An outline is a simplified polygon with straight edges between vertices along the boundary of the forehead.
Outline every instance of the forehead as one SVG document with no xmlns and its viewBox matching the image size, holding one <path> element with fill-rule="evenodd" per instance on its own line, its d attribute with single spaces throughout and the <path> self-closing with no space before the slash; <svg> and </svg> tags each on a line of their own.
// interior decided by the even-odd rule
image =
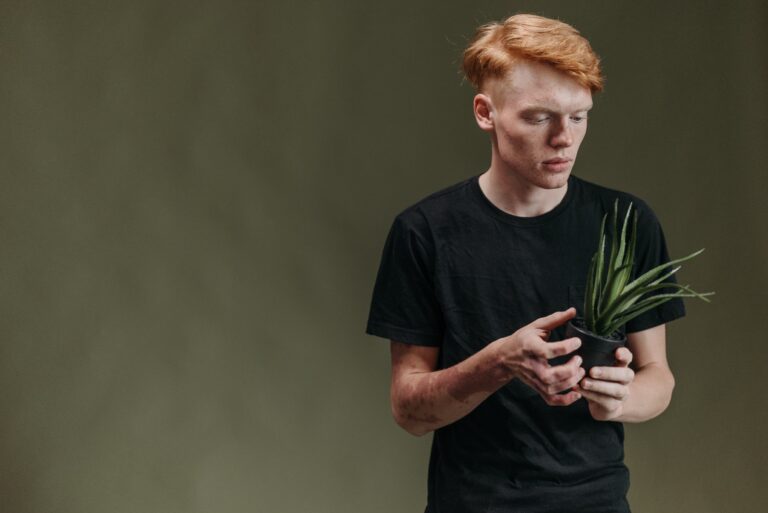
<svg viewBox="0 0 768 513">
<path fill-rule="evenodd" d="M 489 84 L 489 93 L 496 104 L 520 109 L 531 108 L 541 108 L 555 111 L 570 112 L 586 110 L 592 107 L 591 91 L 577 82 L 566 74 L 556 69 L 550 65 L 528 61 L 521 61 L 503 78 L 492 80 Z"/>
</svg>

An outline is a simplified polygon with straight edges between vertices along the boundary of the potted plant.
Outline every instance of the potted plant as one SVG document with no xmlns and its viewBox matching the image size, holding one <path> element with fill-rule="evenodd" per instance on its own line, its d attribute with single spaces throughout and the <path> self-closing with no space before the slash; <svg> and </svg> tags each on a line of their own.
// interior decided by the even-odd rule
<svg viewBox="0 0 768 513">
<path fill-rule="evenodd" d="M 634 268 L 637 225 L 637 212 L 632 212 L 631 232 L 627 233 L 632 207 L 632 202 L 627 208 L 620 234 L 617 234 L 618 198 L 614 204 L 610 253 L 606 254 L 606 214 L 602 220 L 598 248 L 591 261 L 587 276 L 584 305 L 584 317 L 573 318 L 566 326 L 566 338 L 577 337 L 583 342 L 576 353 L 583 357 L 582 365 L 588 373 L 592 366 L 612 366 L 615 362 L 615 351 L 626 344 L 627 338 L 620 330 L 628 321 L 674 298 L 681 297 L 697 297 L 707 302 L 714 292 L 698 293 L 688 286 L 664 281 L 681 268 L 678 264 L 699 255 L 704 249 L 699 250 L 685 257 L 657 266 L 632 280 L 631 275 Z"/>
</svg>

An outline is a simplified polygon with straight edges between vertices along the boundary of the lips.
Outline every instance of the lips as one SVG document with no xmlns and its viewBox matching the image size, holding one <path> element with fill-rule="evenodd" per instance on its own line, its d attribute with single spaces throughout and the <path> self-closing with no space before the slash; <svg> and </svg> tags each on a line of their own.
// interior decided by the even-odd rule
<svg viewBox="0 0 768 513">
<path fill-rule="evenodd" d="M 544 161 L 544 164 L 557 164 L 566 163 L 571 161 L 571 159 L 567 158 L 555 158 Z"/>
<path fill-rule="evenodd" d="M 572 159 L 567 158 L 563 157 L 558 157 L 550 159 L 543 161 L 543 169 L 548 172 L 555 173 L 565 173 L 569 171 L 572 165 Z"/>
</svg>

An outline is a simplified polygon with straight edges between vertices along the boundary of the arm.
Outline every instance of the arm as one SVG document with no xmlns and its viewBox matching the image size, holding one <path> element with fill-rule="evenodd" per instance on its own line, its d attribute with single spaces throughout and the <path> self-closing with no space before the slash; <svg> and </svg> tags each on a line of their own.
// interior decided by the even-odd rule
<svg viewBox="0 0 768 513">
<path fill-rule="evenodd" d="M 591 370 L 589 378 L 584 379 L 576 389 L 588 400 L 590 411 L 595 419 L 628 422 L 641 422 L 652 419 L 662 413 L 669 405 L 675 381 L 667 362 L 665 324 L 628 335 L 628 348 L 619 349 L 616 354 L 617 362 L 616 367 L 596 367 Z M 634 360 L 634 372 L 629 364 Z"/>
<path fill-rule="evenodd" d="M 408 345 L 393 340 L 391 345 L 392 361 L 391 401 L 393 416 L 398 424 L 412 434 L 419 436 L 456 421 L 469 413 L 490 395 L 513 379 L 518 378 L 533 387 L 550 405 L 568 405 L 582 397 L 576 392 L 558 395 L 560 391 L 569 389 L 583 377 L 580 357 L 574 357 L 565 364 L 553 367 L 548 364 L 548 359 L 570 353 L 579 347 L 580 341 L 577 337 L 554 343 L 546 342 L 549 332 L 576 315 L 573 308 L 537 320 L 512 334 L 492 342 L 480 351 L 463 361 L 449 368 L 437 370 L 438 348 Z"/>
</svg>

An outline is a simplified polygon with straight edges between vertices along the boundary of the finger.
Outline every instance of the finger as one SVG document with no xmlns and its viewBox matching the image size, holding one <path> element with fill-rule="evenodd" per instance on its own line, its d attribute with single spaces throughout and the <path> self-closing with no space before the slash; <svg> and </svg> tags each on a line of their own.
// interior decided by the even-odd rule
<svg viewBox="0 0 768 513">
<path fill-rule="evenodd" d="M 567 406 L 579 400 L 582 396 L 580 392 L 572 391 L 566 394 L 541 394 L 542 397 L 547 404 L 551 406 Z"/>
<path fill-rule="evenodd" d="M 583 389 L 582 387 L 578 387 L 576 392 L 581 394 L 587 400 L 598 405 L 603 409 L 610 412 L 614 411 L 621 407 L 621 401 L 617 399 L 597 393 L 593 391 Z"/>
<path fill-rule="evenodd" d="M 623 401 L 629 396 L 629 389 L 626 385 L 619 383 L 605 381 L 595 380 L 587 378 L 582 380 L 579 384 L 579 388 L 584 392 L 589 392 L 601 396 L 606 399 L 611 399 Z"/>
<path fill-rule="evenodd" d="M 582 380 L 585 374 L 585 370 L 583 368 L 579 367 L 574 375 L 566 379 L 561 381 L 545 387 L 544 391 L 549 394 L 559 394 L 564 391 L 572 389 L 575 386 Z"/>
<path fill-rule="evenodd" d="M 582 358 L 578 355 L 574 355 L 569 361 L 563 364 L 559 365 L 543 367 L 537 371 L 539 379 L 546 384 L 556 384 L 570 379 L 582 373 L 583 369 L 581 368 Z"/>
<path fill-rule="evenodd" d="M 544 343 L 540 346 L 540 350 L 537 355 L 548 360 L 560 356 L 570 354 L 581 346 L 581 341 L 577 336 L 557 342 L 548 342 Z"/>
<path fill-rule="evenodd" d="M 631 383 L 634 379 L 635 374 L 633 370 L 627 367 L 593 367 L 589 372 L 590 377 L 604 381 L 618 382 L 625 385 Z"/>
<path fill-rule="evenodd" d="M 576 315 L 576 309 L 572 307 L 564 311 L 560 311 L 535 320 L 531 325 L 536 328 L 547 330 L 551 330 L 565 323 Z"/>
<path fill-rule="evenodd" d="M 615 353 L 615 357 L 617 364 L 624 367 L 628 367 L 633 359 L 633 354 L 629 349 L 625 347 L 620 347 L 622 348 L 617 349 Z"/>
<path fill-rule="evenodd" d="M 560 383 L 556 384 L 549 384 L 542 382 L 538 375 L 538 372 L 533 371 L 529 371 L 522 374 L 519 378 L 529 386 L 538 392 L 546 400 L 547 397 L 557 395 L 561 392 L 571 389 L 574 382 L 578 383 L 575 377 L 570 380 L 572 383 L 568 383 L 564 384 Z"/>
</svg>

